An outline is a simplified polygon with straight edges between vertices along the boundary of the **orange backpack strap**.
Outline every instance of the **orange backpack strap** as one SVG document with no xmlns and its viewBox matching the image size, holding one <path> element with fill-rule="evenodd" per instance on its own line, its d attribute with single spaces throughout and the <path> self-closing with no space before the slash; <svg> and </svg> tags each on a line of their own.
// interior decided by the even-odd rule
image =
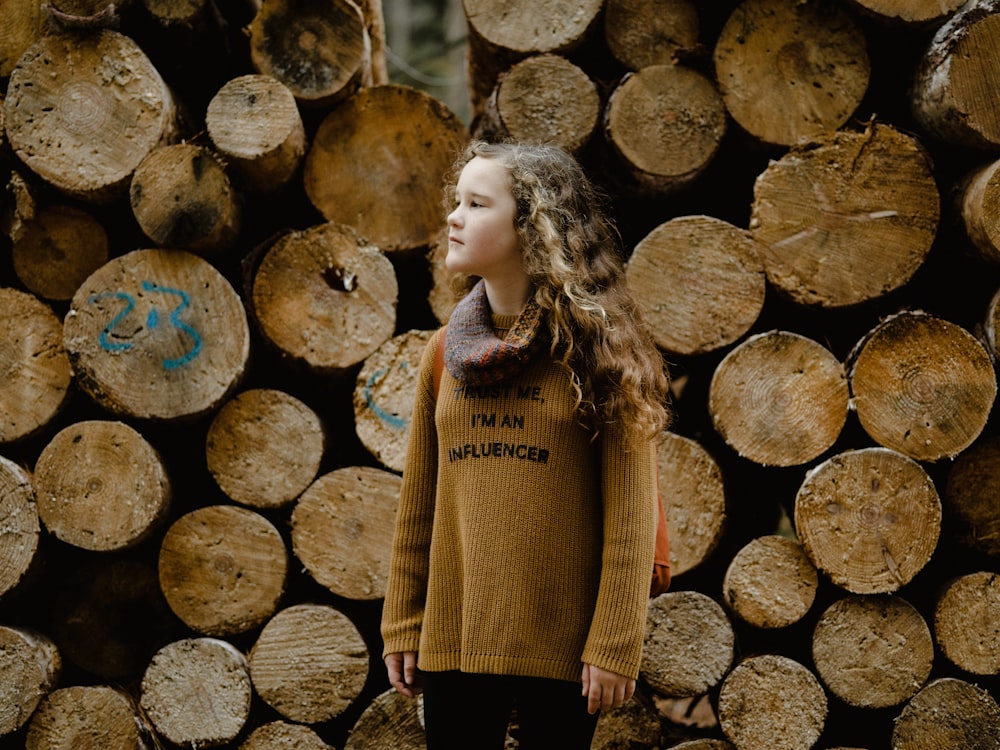
<svg viewBox="0 0 1000 750">
<path fill-rule="evenodd" d="M 435 354 L 433 373 L 433 377 L 434 397 L 436 402 L 438 396 L 444 364 L 445 340 L 445 334 L 446 326 L 443 326 L 438 337 Z"/>
</svg>

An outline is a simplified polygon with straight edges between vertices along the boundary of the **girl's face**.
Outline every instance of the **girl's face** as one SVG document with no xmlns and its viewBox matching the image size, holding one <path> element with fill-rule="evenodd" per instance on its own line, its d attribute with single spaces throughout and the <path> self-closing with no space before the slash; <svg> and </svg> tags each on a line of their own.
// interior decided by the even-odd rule
<svg viewBox="0 0 1000 750">
<path fill-rule="evenodd" d="M 476 156 L 463 168 L 456 186 L 455 195 L 456 206 L 448 216 L 449 242 L 445 265 L 450 271 L 479 276 L 490 282 L 497 283 L 524 276 L 521 258 L 520 242 L 514 226 L 516 207 L 506 168 L 494 160 Z"/>
</svg>

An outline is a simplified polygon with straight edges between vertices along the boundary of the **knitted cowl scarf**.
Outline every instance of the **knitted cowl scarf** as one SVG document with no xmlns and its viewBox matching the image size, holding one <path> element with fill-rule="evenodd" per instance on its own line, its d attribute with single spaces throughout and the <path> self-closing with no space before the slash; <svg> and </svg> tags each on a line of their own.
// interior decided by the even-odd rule
<svg viewBox="0 0 1000 750">
<path fill-rule="evenodd" d="M 491 310 L 487 300 L 484 281 L 480 280 L 465 298 L 460 301 L 451 314 L 446 331 L 444 360 L 448 371 L 460 382 L 470 385 L 491 385 L 499 383 L 517 374 L 541 347 L 547 338 L 547 333 L 544 329 L 542 310 L 532 298 L 519 314 L 514 324 L 501 340 L 494 331 Z"/>
</svg>

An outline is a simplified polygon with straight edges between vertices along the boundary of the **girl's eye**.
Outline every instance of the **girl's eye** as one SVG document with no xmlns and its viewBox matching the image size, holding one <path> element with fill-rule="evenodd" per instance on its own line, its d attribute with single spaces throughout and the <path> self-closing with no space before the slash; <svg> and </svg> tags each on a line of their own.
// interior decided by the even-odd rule
<svg viewBox="0 0 1000 750">
<path fill-rule="evenodd" d="M 478 208 L 483 206 L 483 204 L 477 201 L 470 201 L 470 206 L 474 208 Z"/>
</svg>

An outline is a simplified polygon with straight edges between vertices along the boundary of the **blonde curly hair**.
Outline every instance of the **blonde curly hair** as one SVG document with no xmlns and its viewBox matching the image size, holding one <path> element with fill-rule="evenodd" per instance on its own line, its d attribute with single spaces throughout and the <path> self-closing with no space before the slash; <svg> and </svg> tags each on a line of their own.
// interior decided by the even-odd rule
<svg viewBox="0 0 1000 750">
<path fill-rule="evenodd" d="M 515 228 L 521 242 L 522 261 L 533 286 L 534 298 L 547 317 L 552 355 L 570 369 L 579 411 L 585 423 L 596 430 L 616 424 L 634 425 L 655 436 L 668 427 L 671 415 L 667 407 L 669 380 L 664 358 L 641 321 L 641 314 L 625 282 L 623 253 L 619 236 L 605 209 L 605 201 L 572 154 L 557 146 L 473 140 L 455 162 L 445 193 L 446 212 L 451 210 L 458 178 L 464 166 L 476 156 L 501 163 L 509 175 L 509 186 L 516 201 Z M 467 290 L 476 279 L 463 279 L 463 288 Z"/>
</svg>

